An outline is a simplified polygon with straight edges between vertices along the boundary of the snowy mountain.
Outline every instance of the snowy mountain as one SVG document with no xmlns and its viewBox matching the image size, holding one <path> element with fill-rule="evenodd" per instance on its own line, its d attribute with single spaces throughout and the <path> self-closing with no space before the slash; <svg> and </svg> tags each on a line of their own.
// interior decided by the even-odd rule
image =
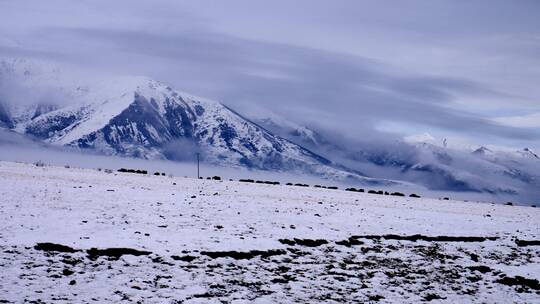
<svg viewBox="0 0 540 304">
<path fill-rule="evenodd" d="M 540 199 L 540 160 L 534 152 L 527 148 L 520 150 L 494 146 L 483 146 L 446 139 L 438 139 L 427 133 L 407 137 L 402 140 L 391 140 L 376 142 L 367 141 L 353 143 L 326 137 L 312 128 L 291 123 L 282 123 L 288 119 L 273 114 L 265 118 L 259 118 L 257 122 L 290 140 L 307 146 L 320 155 L 327 155 L 348 167 L 371 176 L 396 180 L 401 180 L 422 185 L 430 189 L 440 191 L 453 191 L 477 193 L 484 193 L 511 198 L 518 196 L 525 200 Z M 313 134 L 316 134 L 318 145 L 308 145 L 312 142 Z M 282 130 L 274 130 L 280 126 Z"/>
<path fill-rule="evenodd" d="M 494 152 L 489 149 L 483 146 L 481 146 L 481 147 L 473 151 L 472 154 L 485 156 L 486 155 L 490 155 Z"/>
<path fill-rule="evenodd" d="M 150 159 L 174 159 L 193 158 L 195 153 L 201 153 L 206 162 L 230 166 L 238 166 L 266 170 L 300 172 L 342 179 L 350 178 L 367 183 L 392 183 L 388 181 L 367 178 L 354 171 L 341 167 L 301 146 L 275 135 L 247 119 L 221 103 L 179 92 L 160 82 L 144 77 L 112 77 L 78 83 L 72 79 L 67 81 L 55 68 L 43 67 L 20 59 L 10 62 L 2 61 L 0 75 L 4 93 L 1 97 L 3 106 L 0 110 L 0 120 L 3 127 L 38 138 L 47 143 L 95 150 L 106 154 L 128 156 Z M 35 89 L 35 96 L 20 98 L 26 87 Z"/>
<path fill-rule="evenodd" d="M 86 149 L 111 155 L 128 156 L 149 159 L 192 160 L 198 152 L 206 163 L 230 167 L 241 167 L 282 172 L 303 173 L 342 180 L 350 180 L 366 184 L 391 184 L 398 180 L 421 185 L 435 191 L 453 191 L 483 193 L 513 197 L 522 197 L 526 200 L 540 198 L 540 176 L 540 160 L 535 152 L 527 148 L 520 150 L 505 149 L 491 145 L 479 146 L 436 138 L 427 133 L 400 140 L 373 142 L 347 142 L 275 114 L 259 112 L 248 119 L 220 103 L 180 92 L 160 82 L 144 77 L 69 77 L 53 65 L 15 60 L 0 62 L 0 126 L 36 138 L 48 144 Z"/>
<path fill-rule="evenodd" d="M 248 111 L 247 114 L 250 118 L 254 122 L 275 134 L 288 139 L 296 143 L 309 148 L 316 147 L 322 145 L 328 144 L 324 137 L 316 131 L 310 128 L 296 122 L 294 122 L 272 112 L 261 109 Z"/>
<path fill-rule="evenodd" d="M 540 159 L 540 157 L 534 152 L 530 149 L 529 148 L 525 148 L 522 150 L 517 151 L 515 152 L 522 156 L 527 158 L 536 159 Z"/>
</svg>

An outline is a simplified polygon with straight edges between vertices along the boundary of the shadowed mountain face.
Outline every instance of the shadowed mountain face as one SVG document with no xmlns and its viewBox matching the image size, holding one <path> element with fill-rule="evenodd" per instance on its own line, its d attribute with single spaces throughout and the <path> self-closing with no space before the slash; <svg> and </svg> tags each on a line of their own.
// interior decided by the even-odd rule
<svg viewBox="0 0 540 304">
<path fill-rule="evenodd" d="M 0 102 L 0 127 L 7 128 L 13 128 L 13 123 L 11 120 L 8 112 L 4 105 L 3 105 L 1 101 Z"/>
<path fill-rule="evenodd" d="M 228 166 L 241 166 L 256 169 L 314 174 L 330 178 L 351 179 L 368 184 L 388 184 L 392 182 L 367 178 L 355 171 L 341 167 L 301 146 L 275 135 L 218 102 L 202 99 L 178 92 L 159 82 L 143 77 L 125 77 L 103 80 L 87 85 L 66 85 L 63 81 L 41 80 L 47 74 L 41 71 L 35 76 L 33 70 L 19 62 L 12 65 L 9 73 L 2 73 L 4 79 L 21 70 L 30 72 L 22 81 L 34 85 L 33 81 L 64 93 L 62 98 L 70 101 L 56 104 L 52 103 L 26 102 L 23 106 L 15 101 L 6 103 L 0 109 L 0 121 L 3 127 L 38 138 L 48 143 L 90 149 L 107 154 L 153 159 L 193 159 L 196 152 L 200 153 L 206 162 Z"/>
</svg>

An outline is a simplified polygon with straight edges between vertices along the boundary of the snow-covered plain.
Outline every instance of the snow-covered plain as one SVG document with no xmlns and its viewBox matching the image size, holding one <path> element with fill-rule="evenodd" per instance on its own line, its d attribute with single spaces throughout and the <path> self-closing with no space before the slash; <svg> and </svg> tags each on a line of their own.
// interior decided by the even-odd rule
<svg viewBox="0 0 540 304">
<path fill-rule="evenodd" d="M 279 185 L 269 185 L 99 171 L 90 169 L 66 168 L 0 161 L 0 303 L 89 303 L 117 302 L 152 303 L 286 303 L 340 302 L 416 303 L 423 301 L 454 303 L 540 303 L 540 212 L 538 208 L 457 201 L 377 195 L 336 190 Z"/>
</svg>

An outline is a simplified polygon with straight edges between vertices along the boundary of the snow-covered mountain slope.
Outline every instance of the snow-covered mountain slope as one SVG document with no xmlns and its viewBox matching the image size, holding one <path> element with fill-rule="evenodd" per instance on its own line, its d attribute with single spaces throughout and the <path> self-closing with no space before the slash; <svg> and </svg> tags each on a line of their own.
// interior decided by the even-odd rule
<svg viewBox="0 0 540 304">
<path fill-rule="evenodd" d="M 292 141 L 303 146 L 314 147 L 327 144 L 325 138 L 317 132 L 299 123 L 287 119 L 273 112 L 257 108 L 255 109 L 247 110 L 246 115 L 254 122 L 275 134 Z"/>
<path fill-rule="evenodd" d="M 13 303 L 33 302 L 184 303 L 388 303 L 537 303 L 540 291 L 540 257 L 538 249 L 540 209 L 522 206 L 507 206 L 482 203 L 388 196 L 336 190 L 204 180 L 123 173 L 108 173 L 97 170 L 29 165 L 0 161 L 0 302 Z"/>
<path fill-rule="evenodd" d="M 530 149 L 528 148 L 524 148 L 524 149 L 516 151 L 515 153 L 517 153 L 522 156 L 528 158 L 538 160 L 540 160 L 540 156 L 536 153 Z"/>
<path fill-rule="evenodd" d="M 482 145 L 461 141 L 454 139 L 439 139 L 434 137 L 427 133 L 404 137 L 405 142 L 412 144 L 427 144 L 441 148 L 447 148 L 453 150 L 461 151 L 466 153 L 471 152 L 478 155 L 497 155 L 501 157 L 536 159 L 540 160 L 540 156 L 531 149 L 526 147 L 521 149 L 496 145 Z"/>
<path fill-rule="evenodd" d="M 540 160 L 531 149 L 518 150 L 494 146 L 480 146 L 443 139 L 437 139 L 429 134 L 410 136 L 402 140 L 385 141 L 382 139 L 378 142 L 360 141 L 355 143 L 326 137 L 309 127 L 290 123 L 276 123 L 288 120 L 274 114 L 258 118 L 257 122 L 294 142 L 306 145 L 320 155 L 331 155 L 332 159 L 367 175 L 416 183 L 433 190 L 479 192 L 518 198 L 524 200 L 540 200 Z M 318 145 L 311 145 L 314 134 L 317 139 Z"/>
<path fill-rule="evenodd" d="M 108 154 L 138 157 L 150 159 L 170 159 L 181 158 L 188 154 L 193 158 L 195 153 L 200 152 L 206 162 L 230 166 L 243 166 L 257 169 L 308 173 L 342 179 L 350 178 L 364 183 L 392 183 L 388 181 L 367 178 L 352 170 L 334 165 L 328 160 L 300 146 L 273 134 L 220 103 L 196 97 L 177 91 L 162 83 L 145 77 L 110 77 L 78 83 L 72 79 L 67 81 L 54 69 L 36 68 L 33 63 L 18 60 L 2 63 L 0 76 L 5 85 L 15 84 L 20 87 L 36 88 L 49 94 L 21 102 L 15 91 L 1 99 L 13 98 L 4 103 L 7 108 L 0 113 L 4 126 L 35 137 L 52 144 L 65 145 L 94 150 Z"/>
<path fill-rule="evenodd" d="M 392 151 L 371 150 L 363 151 L 358 154 L 352 154 L 360 162 L 365 161 L 375 164 L 377 168 L 391 169 L 383 176 L 404 180 L 413 180 L 431 189 L 455 191 L 483 192 L 498 195 L 508 195 L 525 200 L 540 200 L 540 162 L 506 153 L 499 153 L 482 149 L 475 152 L 466 152 L 432 145 L 426 143 L 410 145 L 399 141 L 393 148 L 406 150 L 408 153 L 392 153 Z M 365 170 L 368 174 L 378 170 L 375 167 L 374 171 Z"/>
<path fill-rule="evenodd" d="M 540 199 L 540 160 L 535 152 L 528 149 L 516 151 L 488 145 L 483 147 L 446 140 L 440 140 L 425 134 L 383 144 L 368 141 L 352 143 L 321 134 L 314 129 L 271 113 L 257 111 L 248 119 L 220 103 L 182 93 L 160 82 L 143 77 L 68 77 L 53 65 L 17 60 L 0 62 L 0 126 L 34 137 L 53 145 L 61 145 L 92 150 L 112 155 L 129 156 L 150 159 L 193 160 L 196 153 L 201 153 L 204 162 L 231 167 L 238 166 L 266 170 L 305 173 L 343 180 L 350 179 L 363 183 L 389 184 L 393 180 L 419 184 L 435 191 L 464 191 L 506 195 L 524 201 Z"/>
</svg>

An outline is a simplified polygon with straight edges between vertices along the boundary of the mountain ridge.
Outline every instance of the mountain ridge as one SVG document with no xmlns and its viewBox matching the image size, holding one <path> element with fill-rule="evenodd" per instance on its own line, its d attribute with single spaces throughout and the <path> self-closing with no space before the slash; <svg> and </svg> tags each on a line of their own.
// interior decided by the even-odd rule
<svg viewBox="0 0 540 304">
<path fill-rule="evenodd" d="M 46 67 L 43 72 L 24 67 L 1 68 L 9 65 L 2 63 L 0 67 L 0 85 L 6 90 L 15 89 L 11 94 L 0 94 L 0 122 L 6 128 L 37 138 L 49 144 L 93 150 L 105 154 L 151 159 L 192 160 L 198 152 L 204 162 L 224 166 L 315 175 L 329 179 L 349 180 L 353 183 L 369 185 L 397 185 L 416 184 L 431 190 L 488 193 L 496 195 L 526 195 L 533 198 L 540 198 L 540 192 L 533 189 L 540 188 L 540 163 L 536 154 L 530 149 L 510 151 L 496 149 L 489 145 L 475 148 L 448 140 L 441 141 L 426 133 L 389 142 L 347 142 L 279 116 L 243 115 L 225 104 L 178 91 L 163 83 L 143 76 L 106 77 L 79 82 L 75 78 L 65 81 L 58 69 Z M 15 105 L 5 103 L 5 96 L 14 98 Z M 16 105 L 19 93 L 27 99 Z M 23 95 L 34 88 L 39 95 Z M 13 108 L 15 116 L 8 116 Z"/>
<path fill-rule="evenodd" d="M 414 183 L 435 191 L 449 191 L 487 193 L 495 195 L 516 196 L 524 195 L 529 199 L 540 199 L 540 191 L 534 189 L 540 188 L 540 163 L 532 150 L 525 148 L 521 150 L 494 146 L 468 145 L 450 140 L 439 140 L 427 133 L 413 136 L 408 136 L 401 139 L 394 138 L 378 143 L 366 141 L 353 142 L 335 139 L 307 125 L 299 125 L 294 122 L 279 124 L 274 121 L 282 121 L 287 119 L 274 113 L 266 116 L 260 114 L 256 121 L 273 129 L 281 125 L 281 130 L 274 131 L 295 142 L 309 145 L 312 141 L 311 134 L 315 134 L 319 139 L 314 151 L 322 155 L 331 155 L 341 163 L 360 172 L 366 172 L 366 175 Z M 302 130 L 309 130 L 309 136 L 303 137 L 297 134 L 307 134 Z"/>
<path fill-rule="evenodd" d="M 357 172 L 338 165 L 306 148 L 274 134 L 221 103 L 179 92 L 161 82 L 141 76 L 104 79 L 84 85 L 66 86 L 56 75 L 42 82 L 42 74 L 31 72 L 23 66 L 23 83 L 55 89 L 63 93 L 68 102 L 52 106 L 30 101 L 17 109 L 18 114 L 10 128 L 20 133 L 34 136 L 48 143 L 95 150 L 106 154 L 155 159 L 175 158 L 175 154 L 194 154 L 195 150 L 202 152 L 204 160 L 211 163 L 232 166 L 242 166 L 255 169 L 298 172 L 320 175 L 328 178 L 351 179 L 368 184 L 396 184 L 388 180 L 370 178 Z M 3 79 L 10 76 L 4 68 Z M 174 146 L 177 141 L 183 143 Z"/>
</svg>

